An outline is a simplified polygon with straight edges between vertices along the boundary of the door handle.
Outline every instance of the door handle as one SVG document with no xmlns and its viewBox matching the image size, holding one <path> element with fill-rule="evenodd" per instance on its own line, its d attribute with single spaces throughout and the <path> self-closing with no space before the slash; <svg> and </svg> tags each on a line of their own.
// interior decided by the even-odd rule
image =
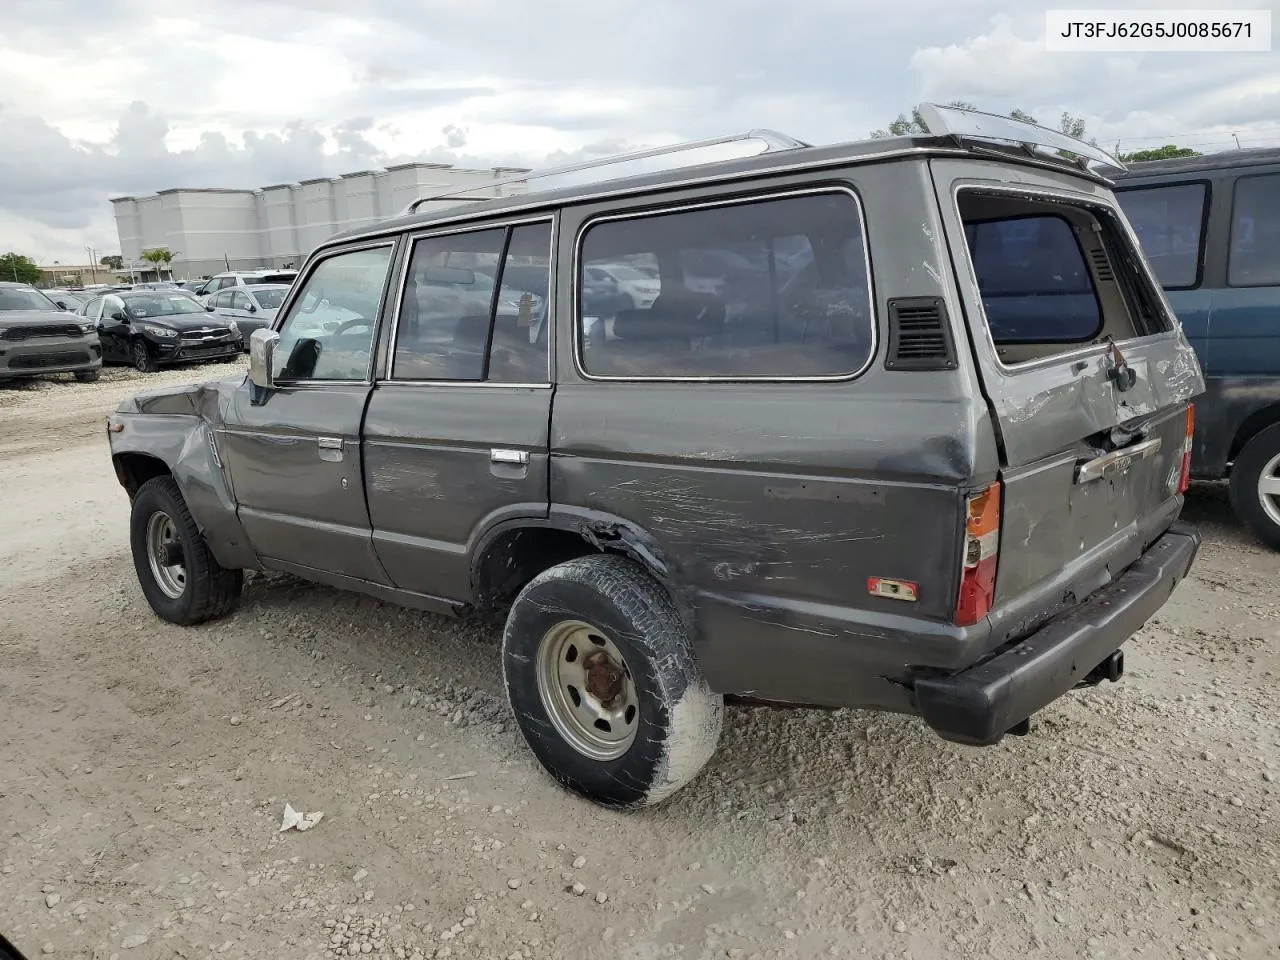
<svg viewBox="0 0 1280 960">
<path fill-rule="evenodd" d="M 528 451 L 504 449 L 491 449 L 491 462 L 495 464 L 502 464 L 522 466 L 528 465 L 529 461 L 529 456 Z"/>
<path fill-rule="evenodd" d="M 322 460 L 334 462 L 343 460 L 343 451 L 344 443 L 342 438 L 338 437 L 318 437 L 319 456 Z"/>
</svg>

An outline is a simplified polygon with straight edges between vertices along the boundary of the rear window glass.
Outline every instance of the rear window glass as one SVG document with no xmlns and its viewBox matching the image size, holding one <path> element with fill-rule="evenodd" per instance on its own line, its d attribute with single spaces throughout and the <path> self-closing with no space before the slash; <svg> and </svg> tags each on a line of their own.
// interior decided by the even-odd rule
<svg viewBox="0 0 1280 960">
<path fill-rule="evenodd" d="M 578 294 L 580 346 L 584 370 L 590 375 L 611 377 L 726 379 L 831 378 L 853 375 L 865 367 L 874 345 L 869 276 L 859 206 L 849 193 L 835 191 L 608 221 L 589 227 L 582 241 Z"/>
<path fill-rule="evenodd" d="M 1102 326 L 1101 310 L 1091 276 L 1082 251 L 1067 220 L 1054 215 L 1033 215 L 965 223 L 965 232 L 990 331 L 996 344 L 1085 342 L 1095 338 Z"/>
<path fill-rule="evenodd" d="M 1167 288 L 1191 287 L 1197 283 L 1202 250 L 1203 218 L 1207 189 L 1204 183 L 1138 188 L 1117 192 L 1117 199 L 1138 236 L 1144 253 L 1161 284 Z"/>
<path fill-rule="evenodd" d="M 1236 183 L 1233 207 L 1228 272 L 1228 283 L 1233 286 L 1280 285 L 1280 174 L 1241 177 Z"/>
</svg>

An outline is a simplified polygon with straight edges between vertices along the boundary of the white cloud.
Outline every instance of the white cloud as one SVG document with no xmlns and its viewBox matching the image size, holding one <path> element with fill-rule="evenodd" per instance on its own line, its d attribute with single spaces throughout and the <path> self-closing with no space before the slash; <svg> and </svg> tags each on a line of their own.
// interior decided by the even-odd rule
<svg viewBox="0 0 1280 960">
<path fill-rule="evenodd" d="M 817 143 L 861 138 L 922 99 L 968 99 L 995 111 L 1018 106 L 1051 123 L 1064 109 L 1085 117 L 1100 140 L 1181 133 L 1209 139 L 1280 137 L 1280 79 L 1274 56 L 1104 56 L 1043 52 L 1043 6 L 1019 7 L 1004 0 L 902 0 L 888 7 L 869 0 L 812 0 L 779 8 L 775 0 L 616 0 L 584 6 L 579 0 L 546 0 L 532 7 L 501 0 L 237 0 L 171 0 L 157 9 L 153 0 L 6 0 L 0 67 L 0 249 L 23 249 L 42 259 L 71 260 L 85 245 L 114 246 L 109 195 L 184 186 L 254 186 L 420 158 L 469 166 L 530 165 L 604 151 L 768 126 Z M 1165 6 L 1183 1 L 1128 0 L 1128 6 Z"/>
</svg>

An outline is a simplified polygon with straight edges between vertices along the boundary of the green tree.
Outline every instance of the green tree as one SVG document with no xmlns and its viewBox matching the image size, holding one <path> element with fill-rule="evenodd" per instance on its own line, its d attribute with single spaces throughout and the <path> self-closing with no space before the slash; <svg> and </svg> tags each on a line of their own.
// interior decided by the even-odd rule
<svg viewBox="0 0 1280 960">
<path fill-rule="evenodd" d="M 1185 147 L 1178 147 L 1172 144 L 1168 144 L 1158 148 L 1141 150 L 1119 155 L 1120 160 L 1125 163 L 1199 156 L 1199 152 L 1193 149 Z"/>
<path fill-rule="evenodd" d="M 1015 108 L 1009 113 L 1010 118 L 1026 123 L 1034 125 L 1038 125 L 1038 120 L 1033 116 L 1019 108 Z"/>
<path fill-rule="evenodd" d="M 151 263 L 154 265 L 158 279 L 162 278 L 162 269 L 168 265 L 172 261 L 173 257 L 172 253 L 166 248 L 161 247 L 143 250 L 140 255 L 142 259 Z"/>
<path fill-rule="evenodd" d="M 105 255 L 100 258 L 99 264 L 105 267 L 109 270 L 115 271 L 119 271 L 123 269 L 123 259 L 121 255 Z"/>
<path fill-rule="evenodd" d="M 29 257 L 13 252 L 0 256 L 0 280 L 31 284 L 34 285 L 40 281 L 42 274 L 36 262 Z"/>
</svg>

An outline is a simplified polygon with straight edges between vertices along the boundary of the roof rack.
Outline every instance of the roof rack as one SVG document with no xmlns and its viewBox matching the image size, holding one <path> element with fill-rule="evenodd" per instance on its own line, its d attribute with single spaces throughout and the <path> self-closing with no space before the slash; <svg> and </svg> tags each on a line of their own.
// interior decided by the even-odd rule
<svg viewBox="0 0 1280 960">
<path fill-rule="evenodd" d="M 1066 154 L 1087 171 L 1090 163 L 1100 163 L 1123 171 L 1127 168 L 1120 160 L 1097 147 L 1063 133 L 1009 117 L 960 107 L 921 103 L 916 109 L 929 135 L 953 137 L 957 142 L 981 141 L 1019 144 L 1029 153 L 1042 155 L 1046 150 L 1052 154 Z"/>
<path fill-rule="evenodd" d="M 487 181 L 448 192 L 421 197 L 408 204 L 400 215 L 412 214 L 424 203 L 443 200 L 481 201 L 495 198 L 464 196 L 475 191 L 536 181 L 538 191 L 610 180 L 686 167 L 719 162 L 808 147 L 807 143 L 769 129 L 755 129 L 742 133 L 693 141 L 606 157 L 599 159 L 537 170 L 502 179 Z"/>
</svg>

